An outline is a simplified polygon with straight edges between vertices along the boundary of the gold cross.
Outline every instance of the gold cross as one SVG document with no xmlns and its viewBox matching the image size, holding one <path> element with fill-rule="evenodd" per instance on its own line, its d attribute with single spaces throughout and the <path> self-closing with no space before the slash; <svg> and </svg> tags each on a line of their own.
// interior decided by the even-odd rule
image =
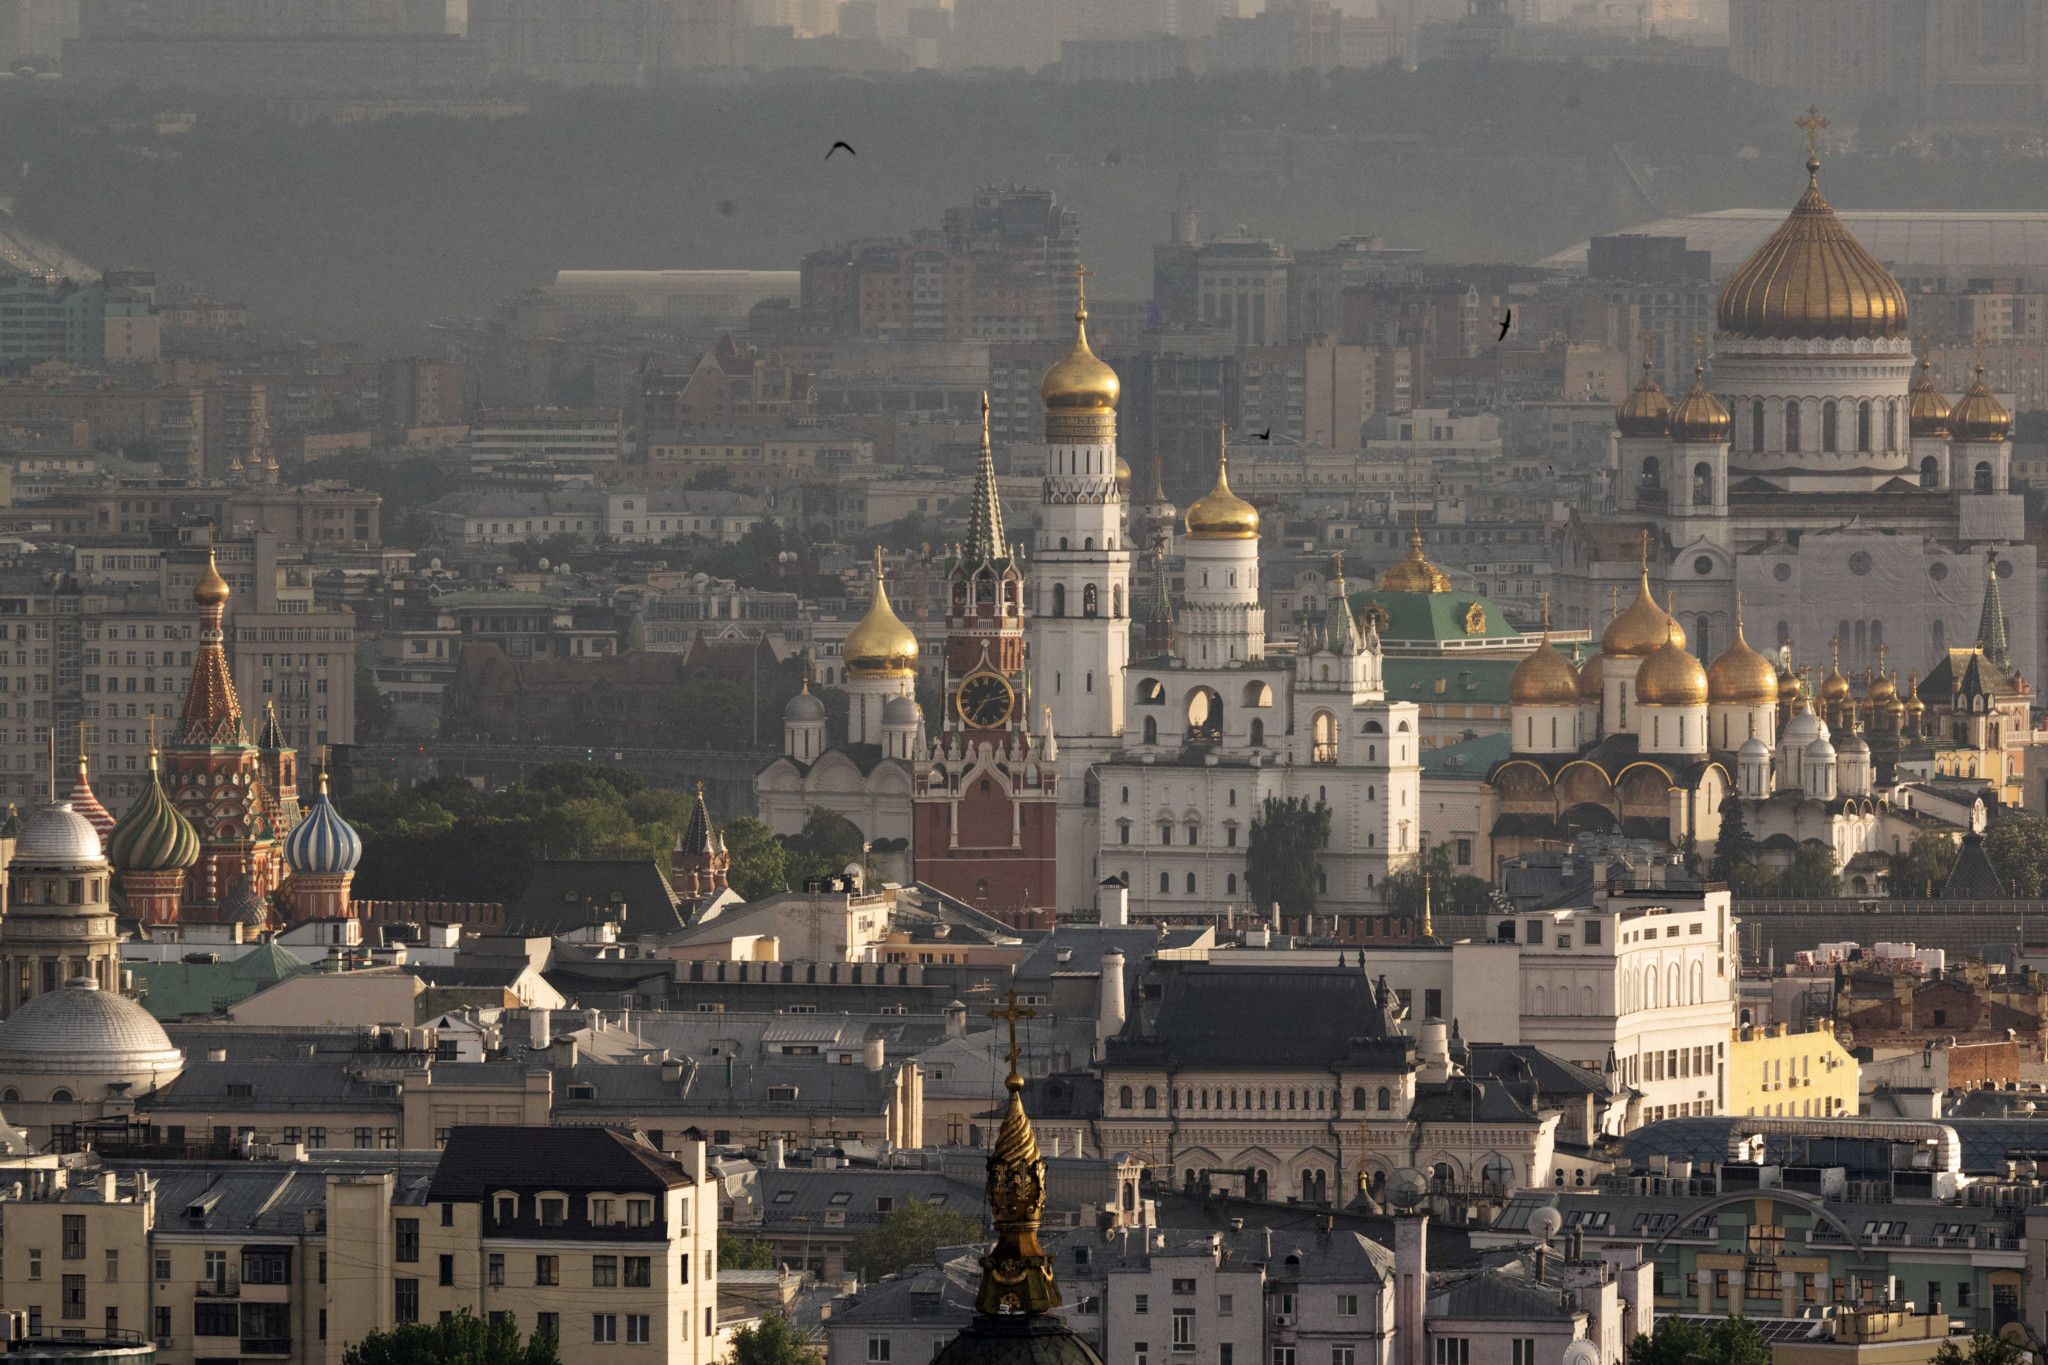
<svg viewBox="0 0 2048 1365">
<path fill-rule="evenodd" d="M 1075 270 L 1075 275 L 1077 282 L 1077 305 L 1080 309 L 1085 310 L 1085 281 L 1094 273 L 1086 268 L 1084 264 L 1077 263 Z"/>
<path fill-rule="evenodd" d="M 1338 550 L 1332 554 L 1333 568 L 1333 576 L 1337 579 L 1341 580 L 1343 576 L 1342 551 Z"/>
<path fill-rule="evenodd" d="M 988 1013 L 988 1018 L 1007 1021 L 1009 1042 L 1007 1058 L 1013 1073 L 1017 1068 L 1020 1051 L 1017 1039 L 1017 1022 L 1037 1017 L 1037 1010 L 1019 1006 L 1017 992 L 1013 989 L 1006 993 L 1006 1008 L 999 1009 L 992 1008 Z"/>
<path fill-rule="evenodd" d="M 878 544 L 873 550 L 873 562 L 877 583 L 878 592 L 884 574 L 883 553 L 882 547 Z"/>
<path fill-rule="evenodd" d="M 1645 328 L 1636 334 L 1636 339 L 1641 349 L 1641 357 L 1643 366 L 1647 368 L 1651 365 L 1657 334 L 1654 330 Z"/>
<path fill-rule="evenodd" d="M 1707 342 L 1705 334 L 1701 332 L 1695 332 L 1691 339 L 1691 346 L 1696 368 L 1702 368 Z"/>
<path fill-rule="evenodd" d="M 1829 121 L 1821 115 L 1816 105 L 1810 105 L 1805 114 L 1794 121 L 1795 125 L 1805 131 L 1809 145 L 1809 155 L 1817 158 L 1821 131 L 1830 126 Z"/>
<path fill-rule="evenodd" d="M 1550 606 L 1551 598 L 1549 592 L 1545 591 L 1541 595 L 1542 626 L 1545 637 L 1548 637 L 1550 629 Z"/>
</svg>

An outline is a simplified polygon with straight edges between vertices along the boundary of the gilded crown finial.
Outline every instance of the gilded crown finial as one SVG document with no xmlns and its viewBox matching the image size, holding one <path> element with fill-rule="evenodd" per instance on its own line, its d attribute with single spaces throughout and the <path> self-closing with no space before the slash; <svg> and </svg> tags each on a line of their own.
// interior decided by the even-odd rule
<svg viewBox="0 0 2048 1365">
<path fill-rule="evenodd" d="M 1075 275 L 1077 283 L 1077 321 L 1085 321 L 1088 315 L 1085 295 L 1086 281 L 1094 272 L 1088 270 L 1085 264 L 1077 263 L 1075 269 Z"/>
<path fill-rule="evenodd" d="M 1549 639 L 1551 627 L 1551 594 L 1546 591 L 1541 594 L 1541 613 L 1543 637 L 1546 643 Z"/>
<path fill-rule="evenodd" d="M 988 1254 L 982 1258 L 983 1277 L 976 1297 L 977 1312 L 993 1316 L 1042 1316 L 1062 1304 L 1050 1261 L 1039 1242 L 1038 1231 L 1044 1203 L 1045 1165 L 1021 1097 L 1025 1085 L 1019 1069 L 1018 1021 L 1037 1017 L 1037 1010 L 1021 1006 L 1014 988 L 1006 993 L 1004 1007 L 989 1009 L 988 1017 L 1008 1024 L 1008 1102 L 1003 1122 L 987 1161 L 986 1193 L 997 1236 Z"/>
</svg>

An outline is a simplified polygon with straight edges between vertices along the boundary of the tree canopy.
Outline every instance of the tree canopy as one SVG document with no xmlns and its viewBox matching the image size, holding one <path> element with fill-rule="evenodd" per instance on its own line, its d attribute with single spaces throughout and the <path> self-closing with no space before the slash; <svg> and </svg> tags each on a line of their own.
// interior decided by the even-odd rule
<svg viewBox="0 0 2048 1365">
<path fill-rule="evenodd" d="M 1419 866 L 1389 874 L 1384 883 L 1384 898 L 1391 914 L 1413 918 L 1420 918 L 1423 901 L 1425 868 L 1428 874 L 1429 900 L 1433 914 L 1483 915 L 1493 908 L 1495 887 L 1487 879 L 1458 871 L 1454 863 L 1452 847 L 1446 842 L 1429 847 Z"/>
<path fill-rule="evenodd" d="M 1952 1340 L 1944 1342 L 1933 1355 L 1930 1365 L 2024 1365 L 2032 1356 L 2020 1346 L 1993 1335 L 1979 1332 L 1972 1335 L 1966 1348 L 1960 1347 Z"/>
<path fill-rule="evenodd" d="M 435 1322 L 402 1324 L 387 1332 L 373 1332 L 345 1348 L 342 1365 L 562 1365 L 554 1334 L 540 1332 L 523 1341 L 511 1313 L 493 1320 L 479 1319 L 465 1310 Z"/>
<path fill-rule="evenodd" d="M 1731 792 L 1723 800 L 1719 809 L 1721 826 L 1709 872 L 1710 879 L 1726 883 L 1740 895 L 1754 879 L 1757 873 L 1758 845 L 1748 826 L 1743 801 L 1738 794 Z"/>
<path fill-rule="evenodd" d="M 771 1314 L 754 1325 L 740 1327 L 732 1336 L 732 1350 L 724 1365 L 815 1365 L 818 1358 L 802 1334 L 786 1318 Z"/>
<path fill-rule="evenodd" d="M 343 811 L 364 839 L 364 853 L 353 892 L 362 899 L 517 900 L 541 858 L 652 857 L 667 871 L 670 851 L 689 819 L 694 799 L 685 793 L 652 787 L 629 772 L 595 766 L 559 764 L 538 768 L 524 782 L 487 795 L 458 779 L 441 779 L 409 788 L 360 788 L 342 801 Z"/>
<path fill-rule="evenodd" d="M 2000 809 L 1987 825 L 1984 835 L 1984 851 L 2010 894 L 2029 898 L 2040 897 L 2048 883 L 2048 819 L 2016 810 Z"/>
<path fill-rule="evenodd" d="M 1315 912 L 1320 885 L 1322 852 L 1328 846 L 1331 829 L 1331 809 L 1319 802 L 1313 805 L 1302 797 L 1268 797 L 1249 831 L 1246 850 L 1246 885 L 1256 911 L 1262 913 L 1277 902 L 1284 917 L 1304 917 Z"/>
<path fill-rule="evenodd" d="M 1957 854 L 1956 841 L 1948 835 L 1937 831 L 1927 831 L 1917 834 L 1909 847 L 1890 857 L 1888 872 L 1889 889 L 1892 897 L 1912 899 L 1929 897 L 1939 892 L 1948 876 Z"/>
<path fill-rule="evenodd" d="M 717 1263 L 720 1270 L 772 1270 L 776 1263 L 772 1247 L 768 1242 L 745 1237 L 726 1228 L 718 1232 Z"/>
<path fill-rule="evenodd" d="M 1678 1318 L 1659 1319 L 1652 1334 L 1636 1336 L 1626 1349 L 1624 1365 L 1769 1365 L 1770 1351 L 1754 1324 L 1745 1318 L 1731 1318 L 1708 1326 Z"/>
<path fill-rule="evenodd" d="M 985 1238 L 982 1222 L 959 1211 L 915 1199 L 892 1210 L 854 1240 L 847 1258 L 864 1280 L 873 1281 L 912 1265 L 928 1262 L 939 1248 L 978 1242 Z"/>
</svg>

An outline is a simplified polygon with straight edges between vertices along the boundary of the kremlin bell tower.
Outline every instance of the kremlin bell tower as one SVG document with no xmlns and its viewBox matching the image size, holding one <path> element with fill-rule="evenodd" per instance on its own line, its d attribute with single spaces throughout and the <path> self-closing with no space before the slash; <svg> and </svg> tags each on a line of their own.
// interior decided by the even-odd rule
<svg viewBox="0 0 2048 1365">
<path fill-rule="evenodd" d="M 1089 346 L 1083 270 L 1073 345 L 1042 379 L 1046 449 L 1039 532 L 1033 565 L 1034 609 L 1030 627 L 1033 689 L 1049 710 L 1060 748 L 1059 842 L 1062 852 L 1055 903 L 1068 910 L 1092 905 L 1098 876 L 1094 853 L 1097 837 L 1095 766 L 1120 750 L 1124 728 L 1124 677 L 1130 655 L 1131 559 L 1115 431 L 1120 380 Z"/>
</svg>

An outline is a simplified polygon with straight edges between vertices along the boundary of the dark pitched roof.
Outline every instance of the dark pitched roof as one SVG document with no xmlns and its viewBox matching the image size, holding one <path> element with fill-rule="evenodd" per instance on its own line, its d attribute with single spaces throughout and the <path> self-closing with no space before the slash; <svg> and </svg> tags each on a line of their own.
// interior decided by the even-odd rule
<svg viewBox="0 0 2048 1365">
<path fill-rule="evenodd" d="M 1986 853 L 1982 836 L 1973 832 L 1963 836 L 1957 856 L 1941 889 L 1940 898 L 1981 900 L 2003 898 L 2008 892 Z"/>
<path fill-rule="evenodd" d="M 1476 1043 L 1469 1046 L 1468 1074 L 1479 1078 L 1532 1081 L 1541 1097 L 1558 1099 L 1591 1095 L 1604 1096 L 1613 1092 L 1606 1076 L 1566 1060 L 1533 1045 Z"/>
<path fill-rule="evenodd" d="M 1110 1043 L 1111 1061 L 1142 1065 L 1151 1062 L 1180 1067 L 1318 1070 L 1361 1060 L 1385 1061 L 1405 1056 L 1415 1048 L 1414 1040 L 1396 1034 L 1372 977 L 1353 969 L 1264 969 L 1187 964 L 1162 974 L 1162 1001 L 1142 1035 L 1129 1030 Z"/>
<path fill-rule="evenodd" d="M 1446 1278 L 1430 1285 L 1426 1316 L 1433 1321 L 1438 1318 L 1522 1322 L 1573 1316 L 1575 1310 L 1560 1306 L 1559 1293 L 1500 1270 L 1485 1270 Z"/>
<path fill-rule="evenodd" d="M 1412 1120 L 1419 1122 L 1513 1124 L 1536 1122 L 1536 1096 L 1533 1086 L 1497 1080 L 1483 1080 L 1462 1076 L 1454 1076 L 1442 1085 L 1419 1085 L 1409 1112 Z"/>
<path fill-rule="evenodd" d="M 623 906 L 622 936 L 635 937 L 671 933 L 685 926 L 680 899 L 653 858 L 624 859 L 548 860 L 537 865 L 527 887 L 507 914 L 507 934 L 543 937 L 602 923 L 610 905 Z"/>
<path fill-rule="evenodd" d="M 492 1190 L 542 1185 L 564 1191 L 661 1191 L 694 1183 L 683 1166 L 617 1131 L 595 1127 L 458 1127 L 452 1129 L 428 1194 L 428 1202 L 472 1202 L 486 1198 Z"/>
</svg>

